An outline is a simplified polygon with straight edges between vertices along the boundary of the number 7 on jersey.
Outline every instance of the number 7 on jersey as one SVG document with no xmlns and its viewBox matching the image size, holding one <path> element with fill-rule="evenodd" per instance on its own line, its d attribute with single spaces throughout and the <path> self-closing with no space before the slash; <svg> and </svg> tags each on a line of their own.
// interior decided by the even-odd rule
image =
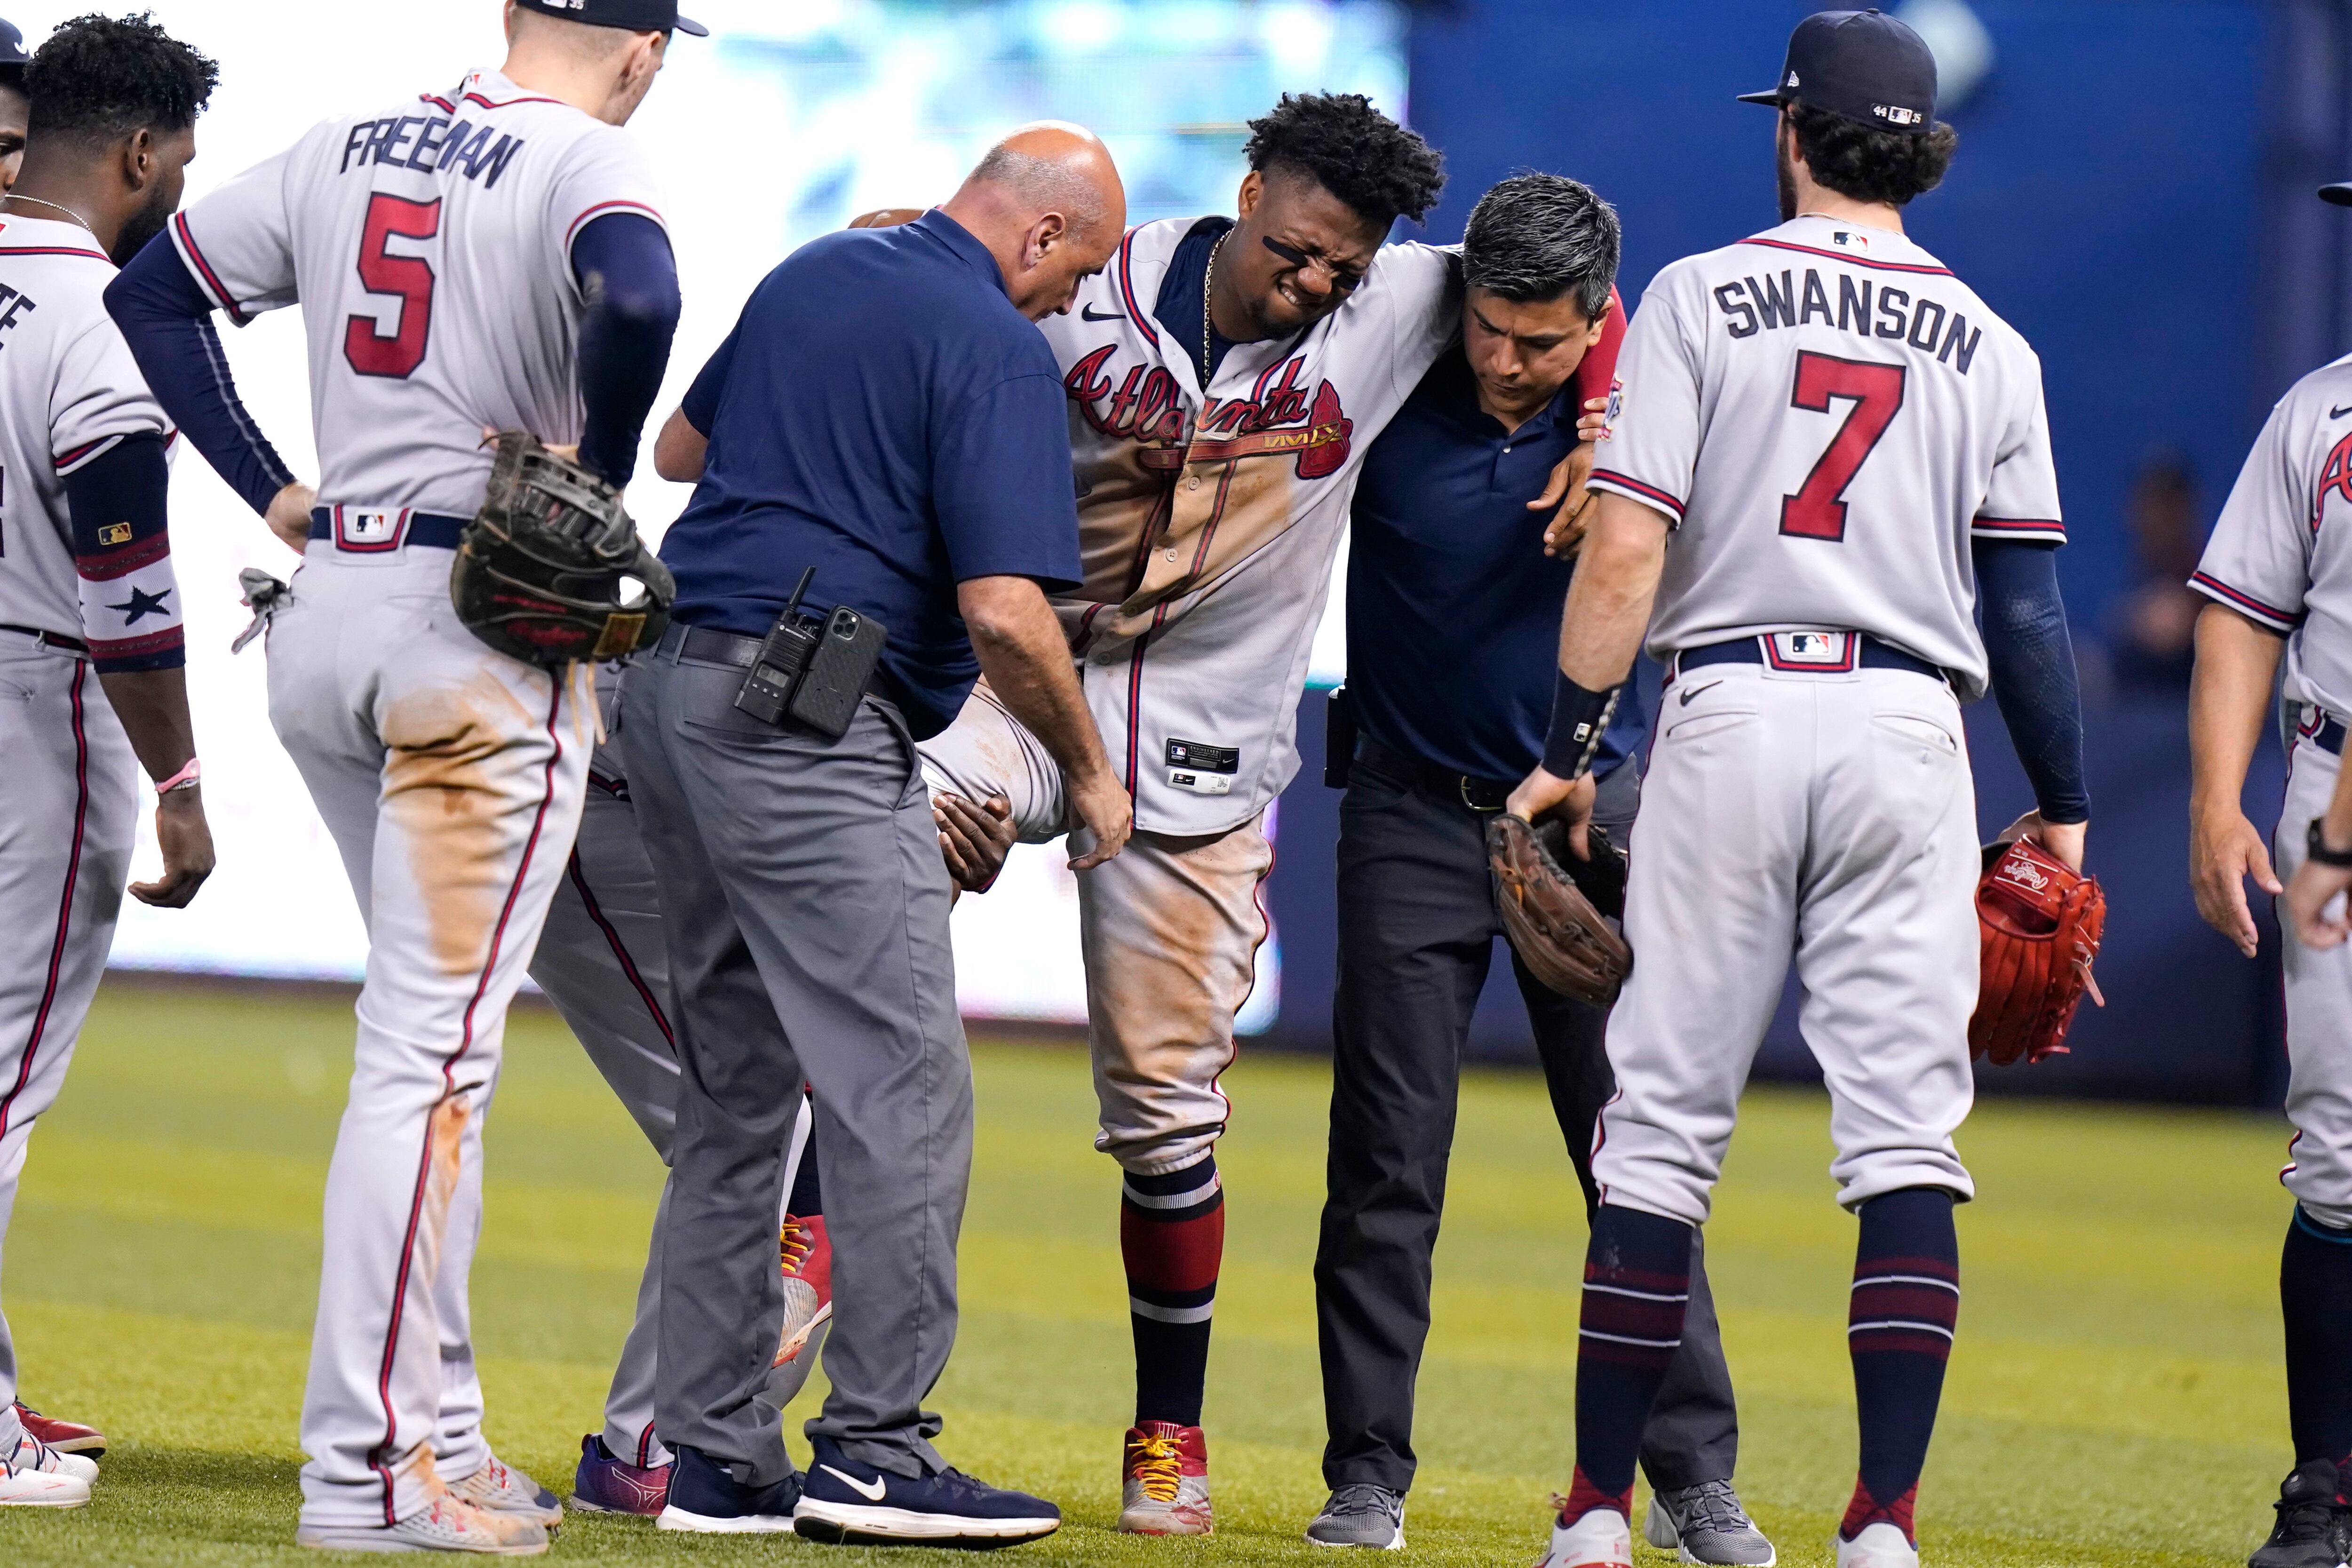
<svg viewBox="0 0 2352 1568">
<path fill-rule="evenodd" d="M 1833 398 L 1852 400 L 1847 414 L 1798 491 L 1782 499 L 1780 534 L 1843 542 L 1848 508 L 1842 496 L 1904 403 L 1906 370 L 1901 363 L 1848 360 L 1812 351 L 1799 352 L 1790 405 L 1807 411 L 1830 413 Z"/>
</svg>

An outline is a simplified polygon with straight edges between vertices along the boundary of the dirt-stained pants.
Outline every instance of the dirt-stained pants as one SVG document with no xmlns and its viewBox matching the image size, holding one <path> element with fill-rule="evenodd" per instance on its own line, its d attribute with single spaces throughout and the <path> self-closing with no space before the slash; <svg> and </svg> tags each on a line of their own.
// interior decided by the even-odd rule
<svg viewBox="0 0 2352 1568">
<path fill-rule="evenodd" d="M 460 1479 L 484 1462 L 479 1388 L 471 1351 L 467 1279 L 481 1221 L 482 1128 L 498 1077 L 506 1010 L 530 958 L 578 825 L 595 723 L 587 667 L 551 676 L 490 649 L 457 621 L 449 601 L 450 551 L 410 543 L 363 554 L 315 540 L 269 634 L 270 714 L 341 855 L 371 938 L 350 1094 L 327 1177 L 320 1294 L 301 1424 L 304 1524 L 390 1523 L 428 1505 L 438 1479 Z"/>
</svg>

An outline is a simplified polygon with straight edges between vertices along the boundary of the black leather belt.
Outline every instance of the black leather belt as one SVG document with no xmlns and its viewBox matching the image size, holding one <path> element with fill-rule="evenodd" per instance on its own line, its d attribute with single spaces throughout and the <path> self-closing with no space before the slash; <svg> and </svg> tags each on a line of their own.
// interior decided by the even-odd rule
<svg viewBox="0 0 2352 1568">
<path fill-rule="evenodd" d="M 766 639 L 674 622 L 665 630 L 658 651 L 667 657 L 719 664 L 749 670 L 756 661 Z M 866 695 L 886 696 L 884 673 L 878 665 L 865 687 Z"/>
<path fill-rule="evenodd" d="M 1403 753 L 1360 733 L 1355 751 L 1356 759 L 1376 770 L 1410 784 L 1422 792 L 1463 805 L 1475 812 L 1491 814 L 1502 811 L 1517 783 L 1479 779 Z"/>
<path fill-rule="evenodd" d="M 20 625 L 0 623 L 0 631 L 20 634 L 32 639 L 40 646 L 57 648 L 86 657 L 89 652 L 88 645 L 81 640 L 47 630 Z"/>
<path fill-rule="evenodd" d="M 311 511 L 309 538 L 334 542 L 341 550 L 362 553 L 390 550 L 406 544 L 455 550 L 471 519 L 391 509 L 332 508 L 320 505 Z M 361 516 L 399 520 L 380 538 L 350 530 L 350 520 Z M 347 537 L 338 537 L 335 517 L 338 509 L 345 514 Z"/>
<path fill-rule="evenodd" d="M 1676 671 L 1703 666 L 1733 663 L 1766 665 L 1777 669 L 1799 672 L 1842 673 L 1855 667 L 1853 656 L 1837 663 L 1783 658 L 1772 646 L 1772 634 L 1765 634 L 1684 650 L 1675 657 Z M 1860 668 L 1896 669 L 1920 674 L 1948 683 L 1948 677 L 1942 668 L 1864 633 L 1828 634 L 1859 640 L 1858 661 Z"/>
</svg>

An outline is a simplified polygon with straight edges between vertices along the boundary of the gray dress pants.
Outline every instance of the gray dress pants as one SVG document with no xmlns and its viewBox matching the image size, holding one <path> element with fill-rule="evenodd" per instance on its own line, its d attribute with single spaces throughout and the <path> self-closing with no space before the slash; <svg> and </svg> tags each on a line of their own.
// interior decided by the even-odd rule
<svg viewBox="0 0 2352 1568">
<path fill-rule="evenodd" d="M 766 725 L 733 708 L 740 670 L 679 656 L 679 627 L 624 681 L 622 743 L 644 843 L 655 867 L 674 994 L 680 1073 L 671 1194 L 663 1223 L 657 1426 L 667 1444 L 693 1446 L 750 1485 L 766 1486 L 792 1472 L 776 1411 L 761 1401 L 783 1316 L 774 1236 L 787 1149 L 803 1079 L 814 1088 L 817 1153 L 835 1256 L 835 1326 L 823 1356 L 832 1393 L 806 1431 L 835 1438 L 856 1461 L 911 1477 L 945 1468 L 930 1442 L 941 1421 L 921 1405 L 945 1365 L 957 1328 L 956 1249 L 970 1174 L 973 1100 L 966 1044 L 956 1006 L 949 932 L 950 885 L 909 733 L 894 706 L 868 698 L 841 741 Z"/>
<path fill-rule="evenodd" d="M 1328 1487 L 1370 1484 L 1407 1492 L 1417 1463 L 1411 1438 L 1415 1382 L 1430 1321 L 1432 1260 L 1444 1199 L 1464 1046 L 1499 929 L 1484 843 L 1486 816 L 1356 760 L 1342 804 L 1338 863 L 1339 963 L 1327 1194 L 1315 1271 L 1328 1438 L 1323 1469 Z M 1696 1235 L 1690 1300 L 1682 1341 L 1645 1429 L 1641 1460 L 1654 1487 L 1674 1489 L 1732 1476 L 1738 1441 L 1734 1396 Z M 1589 1165 L 1595 1121 L 1614 1087 L 1602 1039 L 1605 1013 L 1550 993 L 1512 957 L 1552 1102 L 1589 1212 L 1598 1198 Z M 1630 765 L 1605 780 L 1595 813 L 1621 847 L 1638 796 Z"/>
</svg>

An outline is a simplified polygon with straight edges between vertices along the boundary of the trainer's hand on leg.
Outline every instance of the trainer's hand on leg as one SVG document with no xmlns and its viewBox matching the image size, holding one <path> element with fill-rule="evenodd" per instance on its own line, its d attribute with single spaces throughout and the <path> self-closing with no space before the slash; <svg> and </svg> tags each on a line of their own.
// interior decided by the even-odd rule
<svg viewBox="0 0 2352 1568">
<path fill-rule="evenodd" d="M 1071 780 L 1071 805 L 1080 826 L 1092 837 L 1091 847 L 1067 863 L 1073 871 L 1088 869 L 1112 858 L 1125 845 L 1133 828 L 1132 802 L 1114 773 L 1107 766 L 1082 780 Z"/>
<path fill-rule="evenodd" d="M 959 794 L 943 793 L 932 798 L 933 815 L 940 832 L 942 857 L 952 878 L 963 891 L 985 891 L 1003 867 L 1017 835 L 1010 819 L 1010 800 L 1000 793 L 978 806 Z"/>
<path fill-rule="evenodd" d="M 2200 913 L 2211 927 L 2235 943 L 2244 956 L 2254 957 L 2259 935 L 2244 889 L 2244 879 L 2251 876 L 2258 887 L 2275 897 L 2283 890 L 2261 834 L 2242 813 L 2233 807 L 2200 817 L 2193 823 L 2190 846 L 2192 887 Z"/>
</svg>

